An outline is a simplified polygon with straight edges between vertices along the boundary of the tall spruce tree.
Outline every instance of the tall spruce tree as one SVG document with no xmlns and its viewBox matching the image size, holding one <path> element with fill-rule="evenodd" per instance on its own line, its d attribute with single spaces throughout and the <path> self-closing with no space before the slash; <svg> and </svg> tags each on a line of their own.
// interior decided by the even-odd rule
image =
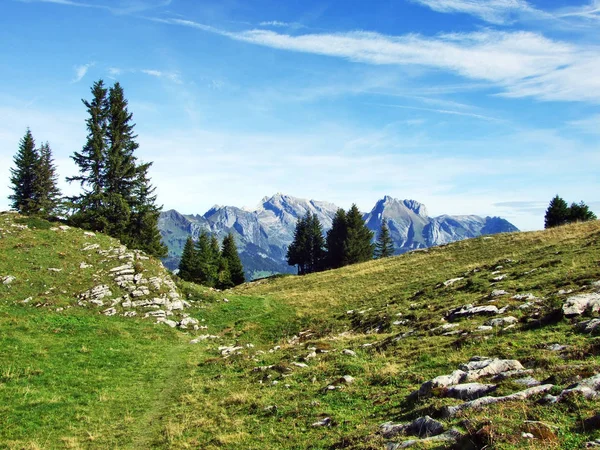
<svg viewBox="0 0 600 450">
<path fill-rule="evenodd" d="M 545 217 L 545 228 L 549 228 L 562 225 L 568 223 L 570 213 L 569 208 L 566 202 L 560 196 L 556 195 L 551 201 L 546 212 Z"/>
<path fill-rule="evenodd" d="M 153 256 L 158 257 L 164 257 L 167 253 L 167 247 L 162 243 L 162 239 L 158 227 L 158 221 L 162 207 L 156 205 L 156 196 L 154 193 L 156 188 L 152 186 L 148 177 L 147 172 L 152 163 L 140 164 L 137 168 L 137 178 L 132 191 L 132 199 L 130 205 L 131 216 L 128 226 L 127 236 L 130 246 L 140 249 Z"/>
<path fill-rule="evenodd" d="M 155 188 L 151 185 L 148 175 L 148 171 L 152 163 L 138 163 L 135 153 L 139 146 L 134 133 L 134 124 L 121 85 L 117 82 L 108 91 L 104 86 L 103 81 L 99 80 L 92 87 L 92 101 L 82 100 L 88 109 L 89 117 L 86 121 L 88 132 L 87 142 L 81 153 L 75 153 L 72 158 L 79 167 L 79 175 L 68 178 L 68 181 L 79 181 L 85 192 L 73 198 L 71 205 L 74 212 L 70 221 L 79 226 L 105 232 L 132 247 L 140 249 L 154 256 L 165 256 L 167 248 L 162 244 L 157 224 L 162 207 L 156 205 Z"/>
<path fill-rule="evenodd" d="M 327 233 L 326 239 L 327 255 L 327 266 L 330 268 L 338 268 L 343 266 L 345 258 L 348 227 L 347 226 L 346 214 L 344 210 L 340 208 L 337 211 L 333 219 L 331 228 Z"/>
<path fill-rule="evenodd" d="M 222 244 L 221 259 L 226 262 L 227 268 L 232 285 L 238 285 L 245 282 L 245 276 L 243 266 L 235 242 L 233 234 L 229 233 L 223 240 Z"/>
<path fill-rule="evenodd" d="M 10 168 L 10 181 L 12 185 L 13 194 L 8 197 L 11 202 L 11 207 L 23 214 L 28 215 L 38 214 L 40 208 L 36 203 L 36 172 L 39 168 L 39 154 L 35 147 L 35 142 L 31 132 L 28 128 L 20 142 L 17 153 L 14 157 L 14 168 Z"/>
<path fill-rule="evenodd" d="M 357 206 L 354 203 L 346 214 L 348 233 L 346 243 L 346 251 L 344 264 L 352 264 L 367 261 L 373 258 L 374 246 L 372 243 L 373 237 L 373 232 L 368 229 Z"/>
<path fill-rule="evenodd" d="M 286 258 L 287 258 L 287 263 L 291 266 L 297 266 L 297 270 L 299 275 L 307 274 L 307 264 L 308 256 L 307 258 L 308 236 L 308 225 L 306 215 L 298 219 L 294 232 L 293 242 L 288 246 Z"/>
<path fill-rule="evenodd" d="M 61 202 L 61 192 L 57 185 L 58 179 L 51 150 L 48 141 L 40 146 L 36 170 L 35 183 L 35 194 L 37 206 L 39 209 L 38 213 L 44 217 L 51 217 L 57 214 L 59 206 Z"/>
<path fill-rule="evenodd" d="M 297 265 L 299 274 L 305 274 L 323 270 L 325 266 L 326 253 L 324 249 L 325 245 L 321 223 L 316 215 L 308 211 L 305 216 L 299 219 L 297 223 L 294 235 L 294 239 L 288 248 L 287 259 L 289 265 Z"/>
<path fill-rule="evenodd" d="M 66 178 L 70 182 L 79 182 L 83 190 L 82 194 L 71 198 L 71 207 L 74 211 L 69 220 L 76 225 L 98 231 L 104 231 L 109 224 L 104 216 L 105 178 L 106 153 L 107 145 L 106 133 L 107 133 L 108 106 L 107 91 L 101 79 L 92 86 L 92 101 L 82 100 L 87 109 L 89 116 L 86 120 L 86 124 L 88 131 L 87 140 L 81 152 L 75 152 L 72 158 L 79 169 L 79 175 Z"/>
<path fill-rule="evenodd" d="M 178 272 L 179 277 L 186 281 L 194 281 L 195 271 L 196 273 L 196 266 L 195 268 L 197 258 L 195 252 L 195 248 L 193 240 L 191 236 L 188 236 L 183 251 L 179 265 L 179 274 Z"/>
<path fill-rule="evenodd" d="M 375 259 L 383 258 L 391 256 L 394 254 L 394 246 L 387 223 L 387 220 L 384 218 L 382 222 L 375 246 Z"/>
<path fill-rule="evenodd" d="M 217 277 L 217 271 L 218 267 L 216 266 L 213 253 L 210 242 L 210 236 L 206 231 L 202 231 L 199 236 L 195 246 L 196 256 L 196 261 L 194 281 L 205 286 L 213 287 Z"/>
</svg>

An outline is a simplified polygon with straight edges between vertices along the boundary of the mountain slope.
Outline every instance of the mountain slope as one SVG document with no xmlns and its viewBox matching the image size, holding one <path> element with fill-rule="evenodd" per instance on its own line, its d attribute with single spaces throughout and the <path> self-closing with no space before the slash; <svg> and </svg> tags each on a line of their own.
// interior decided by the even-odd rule
<svg viewBox="0 0 600 450">
<path fill-rule="evenodd" d="M 300 199 L 279 193 L 269 198 L 265 197 L 254 212 L 228 206 L 215 206 L 202 216 L 185 216 L 173 210 L 164 212 L 160 217 L 159 226 L 165 243 L 169 249 L 169 256 L 163 260 L 169 269 L 176 269 L 187 235 L 197 238 L 201 229 L 214 233 L 221 239 L 227 232 L 232 232 L 236 238 L 248 280 L 275 273 L 290 273 L 295 270 L 287 264 L 285 258 L 287 248 L 293 239 L 293 234 L 297 220 L 308 212 L 317 215 L 325 232 L 329 229 L 338 206 L 331 203 Z M 424 248 L 488 234 L 518 231 L 512 224 L 501 218 L 470 216 L 451 216 L 429 217 L 425 206 L 414 200 L 399 200 L 386 196 L 375 205 L 371 212 L 364 215 L 364 219 L 369 229 L 377 233 L 383 219 L 387 219 L 397 254 L 419 248 Z"/>
<path fill-rule="evenodd" d="M 0 215 L 0 381 L 0 447 L 9 449 L 36 448 L 305 449 L 394 449 L 402 445 L 432 448 L 546 449 L 579 448 L 599 437 L 597 412 L 600 408 L 600 317 L 600 222 L 576 224 L 545 231 L 481 237 L 307 276 L 289 276 L 253 282 L 220 294 L 183 282 L 176 289 L 190 305 L 175 313 L 199 320 L 198 330 L 156 324 L 152 311 L 167 310 L 154 302 L 125 310 L 122 297 L 133 293 L 122 289 L 110 271 L 133 257 L 134 272 L 148 278 L 167 276 L 158 261 L 122 248 L 113 239 L 13 215 Z M 112 317 L 102 314 L 109 304 L 80 303 L 79 295 L 100 283 L 108 284 L 113 294 L 101 299 L 119 309 Z M 424 423 L 437 440 L 421 439 Z M 485 395 L 474 403 L 464 397 Z M 138 316 L 124 317 L 132 309 Z"/>
</svg>

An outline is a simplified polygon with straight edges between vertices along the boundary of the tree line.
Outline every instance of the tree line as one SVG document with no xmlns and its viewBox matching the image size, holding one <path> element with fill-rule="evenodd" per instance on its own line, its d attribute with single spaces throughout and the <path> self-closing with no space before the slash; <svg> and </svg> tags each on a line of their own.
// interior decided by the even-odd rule
<svg viewBox="0 0 600 450">
<path fill-rule="evenodd" d="M 71 156 L 78 168 L 78 174 L 67 178 L 67 182 L 79 182 L 82 191 L 79 195 L 62 198 L 57 183 L 57 176 L 51 149 L 48 142 L 36 149 L 32 132 L 28 129 L 21 141 L 11 169 L 11 181 L 13 194 L 9 196 L 11 207 L 23 214 L 50 219 L 64 218 L 71 225 L 94 231 L 103 232 L 118 239 L 124 244 L 158 257 L 165 256 L 167 249 L 162 242 L 158 227 L 158 219 L 162 207 L 156 205 L 155 189 L 150 182 L 148 171 L 152 164 L 140 162 L 135 154 L 138 147 L 132 117 L 121 85 L 117 82 L 108 90 L 100 80 L 92 85 L 92 101 L 82 100 L 88 112 L 86 123 L 88 133 L 86 142 L 82 149 Z"/>
<path fill-rule="evenodd" d="M 185 244 L 179 266 L 179 277 L 187 281 L 194 282 L 207 286 L 225 289 L 244 283 L 245 279 L 243 268 L 233 236 L 230 232 L 224 239 L 220 248 L 216 235 L 209 235 L 206 231 L 202 231 L 196 243 L 189 236 Z"/>
<path fill-rule="evenodd" d="M 345 266 L 378 258 L 388 257 L 394 255 L 394 246 L 386 220 L 384 218 L 375 245 L 373 241 L 373 232 L 368 229 L 357 206 L 353 204 L 347 212 L 342 209 L 338 209 L 333 219 L 331 229 L 324 235 L 322 226 L 317 216 L 309 211 L 297 221 L 292 242 L 287 251 L 287 261 L 289 265 L 297 266 L 298 274 L 306 274 Z"/>
<path fill-rule="evenodd" d="M 556 195 L 550 202 L 545 214 L 545 229 L 550 228 L 571 223 L 593 220 L 597 220 L 596 216 L 582 200 L 579 204 L 574 202 L 569 206 L 565 200 L 558 195 Z"/>
</svg>

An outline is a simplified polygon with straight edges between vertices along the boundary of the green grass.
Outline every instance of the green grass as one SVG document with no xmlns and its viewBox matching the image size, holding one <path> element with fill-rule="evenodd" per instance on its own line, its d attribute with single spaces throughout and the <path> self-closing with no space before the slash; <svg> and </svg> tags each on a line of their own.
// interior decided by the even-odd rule
<svg viewBox="0 0 600 450">
<path fill-rule="evenodd" d="M 538 380 L 555 384 L 554 394 L 579 378 L 596 374 L 600 367 L 600 338 L 580 334 L 571 322 L 556 314 L 566 298 L 558 290 L 590 291 L 589 283 L 600 280 L 600 224 L 596 222 L 569 226 L 544 232 L 511 234 L 477 239 L 313 275 L 273 277 L 220 293 L 180 281 L 181 294 L 194 305 L 186 311 L 208 328 L 195 332 L 174 330 L 139 318 L 105 317 L 96 310 L 74 306 L 74 294 L 105 281 L 102 259 L 95 256 L 86 262 L 102 269 L 95 277 L 77 270 L 85 237 L 79 229 L 60 233 L 29 221 L 37 230 L 13 230 L 0 238 L 0 276 L 11 274 L 17 278 L 9 287 L 0 285 L 0 448 L 78 448 L 383 449 L 385 442 L 376 432 L 384 421 L 408 421 L 426 414 L 436 416 L 442 406 L 458 404 L 457 400 L 434 397 L 409 403 L 405 397 L 427 380 L 452 371 L 475 355 L 519 359 Z M 539 405 L 532 401 L 497 404 L 479 411 L 467 411 L 442 423 L 460 429 L 477 448 L 580 448 L 586 441 L 600 437 L 599 431 L 582 429 L 582 422 L 600 409 L 600 402 L 575 398 L 557 405 Z M 514 328 L 481 333 L 476 329 L 490 318 L 478 317 L 456 321 L 464 335 L 442 336 L 436 329 L 449 309 L 469 303 L 513 307 L 507 313 L 520 319 Z M 492 289 L 504 289 L 511 294 L 531 293 L 542 299 L 536 309 L 517 309 L 526 301 L 503 296 L 488 304 Z M 523 440 L 527 420 L 539 420 L 555 428 L 550 439 Z M 505 379 L 494 395 L 510 394 L 523 388 Z M 162 269 L 151 259 L 138 269 L 157 274 Z M 311 426 L 325 416 L 333 420 L 331 427 Z M 110 238 L 99 235 L 94 238 L 104 246 L 116 245 Z M 569 345 L 562 353 L 546 349 L 548 344 Z M 188 341 L 205 333 L 212 337 L 192 346 Z M 223 355 L 218 347 L 239 346 L 233 354 Z M 441 283 L 456 276 L 465 278 L 448 287 Z M 338 383 L 345 374 L 355 378 L 352 384 Z M 494 284 L 495 269 L 508 276 Z M 62 272 L 46 271 L 61 264 Z M 355 351 L 355 357 L 344 353 L 345 348 Z M 26 304 L 20 303 L 27 296 L 35 299 Z"/>
</svg>

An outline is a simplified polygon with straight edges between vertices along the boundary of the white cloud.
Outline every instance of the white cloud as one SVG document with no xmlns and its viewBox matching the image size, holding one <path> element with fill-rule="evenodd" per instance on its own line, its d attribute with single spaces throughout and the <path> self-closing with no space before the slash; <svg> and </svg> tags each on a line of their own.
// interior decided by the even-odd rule
<svg viewBox="0 0 600 450">
<path fill-rule="evenodd" d="M 172 0 L 119 0 L 113 1 L 114 4 L 109 6 L 101 3 L 84 2 L 69 0 L 16 0 L 25 3 L 47 3 L 84 8 L 93 8 L 106 10 L 114 14 L 129 14 L 141 12 L 152 9 L 169 6 L 172 2 Z"/>
<path fill-rule="evenodd" d="M 569 122 L 569 125 L 578 129 L 586 133 L 593 134 L 600 134 L 600 114 L 596 114 L 584 119 Z"/>
<path fill-rule="evenodd" d="M 203 31 L 217 34 L 240 41 L 277 49 L 343 58 L 355 62 L 378 65 L 418 66 L 450 72 L 478 82 L 489 82 L 502 89 L 504 95 L 511 97 L 532 97 L 544 100 L 558 100 L 600 102 L 599 78 L 589 75 L 597 72 L 600 65 L 600 49 L 592 46 L 584 47 L 562 41 L 549 39 L 538 33 L 522 31 L 510 32 L 487 30 L 470 33 L 443 34 L 433 37 L 411 34 L 396 36 L 390 36 L 372 32 L 359 31 L 333 34 L 313 34 L 291 35 L 268 30 L 255 29 L 241 32 L 229 32 L 187 20 L 175 19 L 155 19 L 160 22 L 196 28 Z"/>
<path fill-rule="evenodd" d="M 158 70 L 150 69 L 143 69 L 139 71 L 147 75 L 162 79 L 166 79 L 176 84 L 182 84 L 182 82 L 179 73 L 175 72 L 167 72 Z"/>
<path fill-rule="evenodd" d="M 75 66 L 75 77 L 72 81 L 72 83 L 76 83 L 80 81 L 84 78 L 88 71 L 94 64 L 93 62 L 91 63 L 85 64 L 83 65 Z"/>
<path fill-rule="evenodd" d="M 273 20 L 275 21 L 264 21 L 259 24 L 261 26 L 281 27 L 286 27 L 290 26 L 290 24 L 286 22 L 279 21 Z"/>
<path fill-rule="evenodd" d="M 594 21 L 600 21 L 600 0 L 592 0 L 589 4 L 581 6 L 574 7 L 570 7 L 563 9 L 556 14 L 560 17 L 567 18 L 577 18 Z"/>
<path fill-rule="evenodd" d="M 110 67 L 108 70 L 109 75 L 113 77 L 120 75 L 123 73 L 123 70 L 119 68 L 114 67 Z"/>
<path fill-rule="evenodd" d="M 496 24 L 503 24 L 511 20 L 514 15 L 518 13 L 528 12 L 531 13 L 537 11 L 533 8 L 524 0 L 421 0 L 411 0 L 417 3 L 427 6 L 435 11 L 443 13 L 463 13 L 473 15 L 478 17 L 485 21 Z"/>
<path fill-rule="evenodd" d="M 404 105 L 390 104 L 371 104 L 374 105 L 384 107 L 415 110 L 421 111 L 432 112 L 440 114 L 452 115 L 463 116 L 491 122 L 501 122 L 502 120 L 494 117 L 473 113 L 462 111 L 451 110 L 445 109 L 440 109 L 420 107 Z"/>
</svg>

